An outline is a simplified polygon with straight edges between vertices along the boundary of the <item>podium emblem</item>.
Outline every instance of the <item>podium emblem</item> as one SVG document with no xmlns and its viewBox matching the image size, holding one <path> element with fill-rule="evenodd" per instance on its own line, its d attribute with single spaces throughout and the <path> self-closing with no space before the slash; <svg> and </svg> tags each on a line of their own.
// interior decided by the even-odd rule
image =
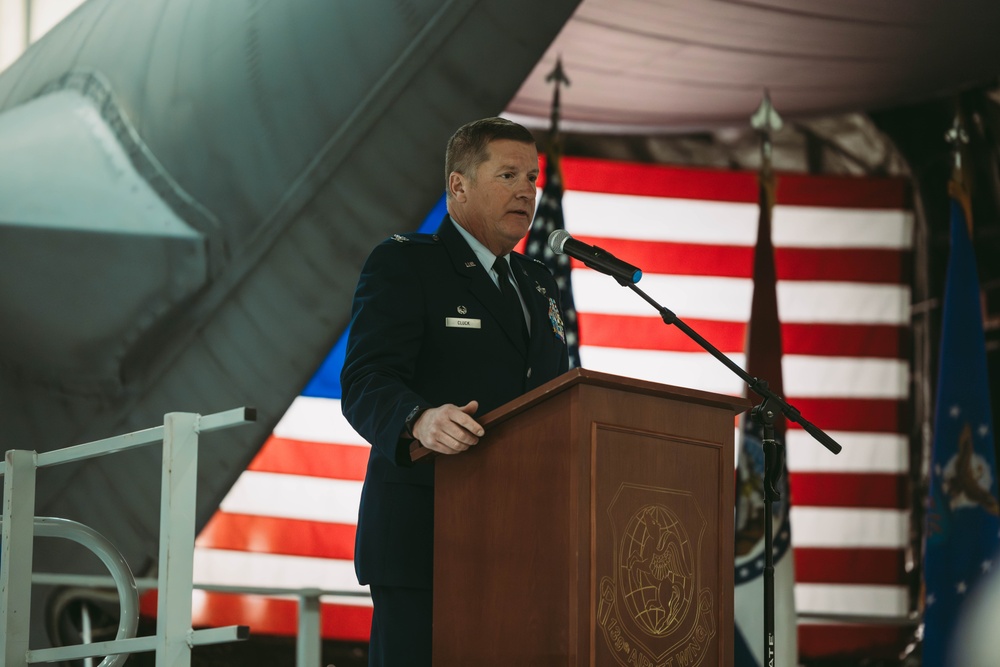
<svg viewBox="0 0 1000 667">
<path fill-rule="evenodd" d="M 612 527 L 614 555 L 613 572 L 601 577 L 597 618 L 608 647 L 618 663 L 624 666 L 672 667 L 676 665 L 697 666 L 707 653 L 708 642 L 716 633 L 713 616 L 713 599 L 709 588 L 700 588 L 700 546 L 707 524 L 693 497 L 689 493 L 625 484 L 619 490 L 608 509 Z"/>
</svg>

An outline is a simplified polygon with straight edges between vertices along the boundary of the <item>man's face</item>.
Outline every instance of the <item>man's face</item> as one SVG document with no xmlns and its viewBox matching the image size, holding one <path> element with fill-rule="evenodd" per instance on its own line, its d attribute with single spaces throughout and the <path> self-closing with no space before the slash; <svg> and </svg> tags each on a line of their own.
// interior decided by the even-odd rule
<svg viewBox="0 0 1000 667">
<path fill-rule="evenodd" d="M 473 177 L 453 172 L 449 183 L 455 202 L 453 214 L 457 221 L 496 255 L 507 255 L 528 232 L 534 213 L 536 190 L 535 183 L 539 174 L 537 150 L 533 144 L 501 139 L 489 143 L 487 147 L 489 158 L 478 166 Z"/>
</svg>

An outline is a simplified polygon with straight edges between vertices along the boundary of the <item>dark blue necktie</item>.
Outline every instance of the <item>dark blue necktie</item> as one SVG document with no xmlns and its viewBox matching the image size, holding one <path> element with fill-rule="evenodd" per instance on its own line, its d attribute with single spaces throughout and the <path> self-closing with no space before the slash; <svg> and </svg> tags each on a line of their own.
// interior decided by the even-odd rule
<svg viewBox="0 0 1000 667">
<path fill-rule="evenodd" d="M 498 275 L 498 280 L 504 306 L 513 322 L 517 322 L 526 344 L 528 340 L 528 333 L 521 303 L 516 291 L 511 281 L 510 267 L 504 257 L 498 257 L 492 266 Z"/>
</svg>

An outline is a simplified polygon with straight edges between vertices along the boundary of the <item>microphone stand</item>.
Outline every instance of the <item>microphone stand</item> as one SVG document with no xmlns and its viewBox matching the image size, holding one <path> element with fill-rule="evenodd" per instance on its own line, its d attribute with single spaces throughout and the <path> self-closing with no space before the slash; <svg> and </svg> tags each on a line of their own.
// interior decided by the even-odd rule
<svg viewBox="0 0 1000 667">
<path fill-rule="evenodd" d="M 842 449 L 841 445 L 823 431 L 804 418 L 799 411 L 769 389 L 766 380 L 751 376 L 666 307 L 662 306 L 626 278 L 614 276 L 618 283 L 629 288 L 657 310 L 665 324 L 674 325 L 743 380 L 755 394 L 763 398 L 761 403 L 750 410 L 751 419 L 763 429 L 762 445 L 764 454 L 764 478 L 765 512 L 764 548 L 765 554 L 764 585 L 764 652 L 766 665 L 775 665 L 774 586 L 772 508 L 774 502 L 781 498 L 777 487 L 783 465 L 784 451 L 783 445 L 775 441 L 773 427 L 776 411 L 769 403 L 776 406 L 786 418 L 799 424 L 816 440 L 834 454 L 838 454 Z"/>
</svg>

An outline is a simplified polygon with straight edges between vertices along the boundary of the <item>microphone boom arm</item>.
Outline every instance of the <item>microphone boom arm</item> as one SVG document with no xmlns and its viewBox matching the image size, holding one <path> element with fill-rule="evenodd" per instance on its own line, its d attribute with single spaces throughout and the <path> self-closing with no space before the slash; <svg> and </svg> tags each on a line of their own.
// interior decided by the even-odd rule
<svg viewBox="0 0 1000 667">
<path fill-rule="evenodd" d="M 665 324 L 675 326 L 744 381 L 754 393 L 768 401 L 774 402 L 789 420 L 797 423 L 821 444 L 834 454 L 838 454 L 843 447 L 822 430 L 804 418 L 798 410 L 768 388 L 767 380 L 753 377 L 699 334 L 668 308 L 662 306 L 633 283 L 620 280 L 617 281 L 632 290 L 658 311 Z"/>
</svg>

